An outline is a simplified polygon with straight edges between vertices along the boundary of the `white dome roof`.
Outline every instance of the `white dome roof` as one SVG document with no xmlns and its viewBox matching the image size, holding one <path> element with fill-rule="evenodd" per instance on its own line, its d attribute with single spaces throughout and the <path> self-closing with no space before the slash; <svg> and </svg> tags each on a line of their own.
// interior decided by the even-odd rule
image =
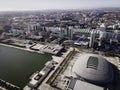
<svg viewBox="0 0 120 90">
<path fill-rule="evenodd" d="M 110 64 L 101 56 L 93 54 L 85 54 L 81 55 L 77 61 L 75 63 L 73 67 L 73 72 L 79 77 L 81 77 L 94 83 L 106 83 L 112 80 L 113 78 L 113 71 Z"/>
</svg>

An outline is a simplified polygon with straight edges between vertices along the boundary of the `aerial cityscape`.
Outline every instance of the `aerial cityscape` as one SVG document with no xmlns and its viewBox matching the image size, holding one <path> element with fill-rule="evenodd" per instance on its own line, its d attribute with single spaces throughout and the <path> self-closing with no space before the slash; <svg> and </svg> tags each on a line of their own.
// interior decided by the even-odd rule
<svg viewBox="0 0 120 90">
<path fill-rule="evenodd" d="M 21 0 L 15 0 L 11 1 L 5 0 L 1 0 L 0 5 L 0 90 L 120 90 L 120 0 L 91 0 L 91 2 L 88 0 L 78 0 L 74 1 L 66 0 L 62 0 L 58 1 L 54 0 Z"/>
</svg>

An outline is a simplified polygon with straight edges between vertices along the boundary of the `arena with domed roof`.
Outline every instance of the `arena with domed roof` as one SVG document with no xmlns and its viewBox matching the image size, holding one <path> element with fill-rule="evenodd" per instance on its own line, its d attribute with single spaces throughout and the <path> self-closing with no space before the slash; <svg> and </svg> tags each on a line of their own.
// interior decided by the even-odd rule
<svg viewBox="0 0 120 90">
<path fill-rule="evenodd" d="M 75 63 L 73 67 L 73 72 L 76 74 L 78 78 L 82 78 L 93 83 L 98 84 L 108 83 L 112 81 L 113 79 L 113 75 L 114 77 L 113 73 L 113 69 L 110 63 L 103 57 L 99 55 L 93 54 L 84 54 L 82 55 L 81 55 Z"/>
</svg>

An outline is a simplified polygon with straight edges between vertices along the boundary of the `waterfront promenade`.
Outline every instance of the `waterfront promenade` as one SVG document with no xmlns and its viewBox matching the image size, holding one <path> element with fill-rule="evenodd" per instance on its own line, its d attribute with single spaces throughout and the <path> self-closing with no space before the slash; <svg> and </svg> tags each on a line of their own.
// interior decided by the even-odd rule
<svg viewBox="0 0 120 90">
<path fill-rule="evenodd" d="M 31 45 L 27 44 L 26 43 L 26 48 L 23 48 L 11 45 L 0 43 L 0 45 L 10 47 L 18 49 L 27 51 L 32 52 L 40 53 L 41 54 L 45 54 L 43 52 L 39 51 L 35 51 L 30 49 Z"/>
</svg>

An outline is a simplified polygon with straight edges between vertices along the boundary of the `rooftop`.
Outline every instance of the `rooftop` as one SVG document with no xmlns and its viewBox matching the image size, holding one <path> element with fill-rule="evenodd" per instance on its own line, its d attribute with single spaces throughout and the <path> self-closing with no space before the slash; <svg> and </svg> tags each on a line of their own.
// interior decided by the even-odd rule
<svg viewBox="0 0 120 90">
<path fill-rule="evenodd" d="M 113 81 L 113 70 L 110 63 L 108 63 L 106 59 L 99 55 L 93 54 L 84 54 L 82 55 L 81 55 L 75 63 L 73 67 L 73 72 L 79 77 L 81 77 L 85 79 L 94 83 L 107 83 L 111 81 L 112 79 Z"/>
<path fill-rule="evenodd" d="M 103 87 L 97 86 L 96 85 L 85 82 L 78 80 L 73 79 L 70 83 L 69 87 L 68 85 L 68 90 L 72 90 L 70 89 L 75 90 L 104 90 Z"/>
<path fill-rule="evenodd" d="M 48 45 L 46 45 L 41 48 L 42 51 L 46 53 L 55 54 L 59 53 L 63 48 L 63 47 L 59 45 L 55 45 L 54 43 L 54 45 L 50 44 Z"/>
</svg>

